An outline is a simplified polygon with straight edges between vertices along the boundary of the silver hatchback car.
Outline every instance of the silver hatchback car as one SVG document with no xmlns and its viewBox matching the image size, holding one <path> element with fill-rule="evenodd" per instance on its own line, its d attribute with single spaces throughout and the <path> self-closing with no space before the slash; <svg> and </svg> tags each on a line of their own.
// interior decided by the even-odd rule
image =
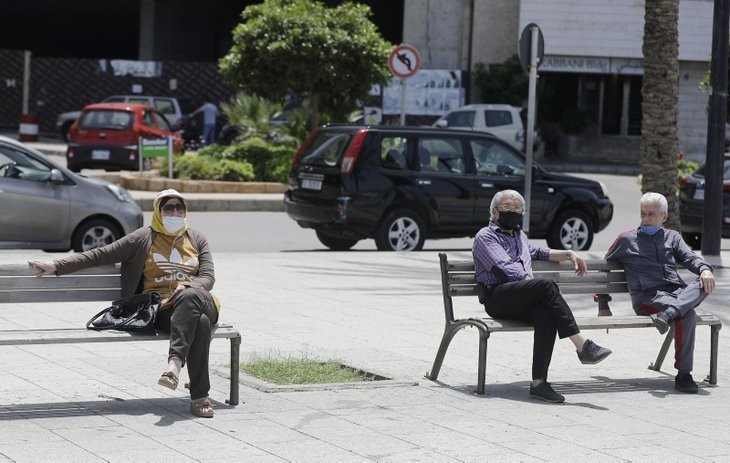
<svg viewBox="0 0 730 463">
<path fill-rule="evenodd" d="M 40 249 L 48 251 L 83 251 L 108 244 L 133 231 L 143 225 L 143 212 L 125 188 L 111 183 L 78 175 L 59 165 L 38 151 L 11 138 L 0 136 L 0 248 L 23 249 Z"/>
</svg>

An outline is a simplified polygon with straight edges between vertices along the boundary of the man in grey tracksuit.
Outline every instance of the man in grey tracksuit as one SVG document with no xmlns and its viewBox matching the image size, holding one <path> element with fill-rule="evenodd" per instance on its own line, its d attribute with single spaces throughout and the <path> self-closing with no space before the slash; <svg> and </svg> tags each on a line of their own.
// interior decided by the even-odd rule
<svg viewBox="0 0 730 463">
<path fill-rule="evenodd" d="M 670 323 L 675 322 L 675 367 L 678 371 L 675 381 L 675 388 L 681 392 L 696 393 L 699 388 L 692 378 L 696 315 L 694 309 L 710 294 L 714 291 L 715 283 L 712 266 L 695 254 L 677 231 L 666 229 L 661 226 L 667 218 L 668 205 L 665 197 L 657 193 L 646 193 L 640 198 L 641 225 L 636 229 L 621 233 L 606 253 L 605 259 L 619 261 L 624 267 L 634 310 L 638 315 L 650 315 L 660 333 L 666 333 Z M 677 264 L 698 275 L 697 279 L 688 284 L 683 281 L 677 271 Z"/>
</svg>

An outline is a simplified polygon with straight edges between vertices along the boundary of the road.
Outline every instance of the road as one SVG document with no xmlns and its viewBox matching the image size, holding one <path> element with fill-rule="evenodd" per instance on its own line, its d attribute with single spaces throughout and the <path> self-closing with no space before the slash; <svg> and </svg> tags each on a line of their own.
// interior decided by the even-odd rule
<svg viewBox="0 0 730 463">
<path fill-rule="evenodd" d="M 327 251 L 327 248 L 318 241 L 313 230 L 301 228 L 284 213 L 272 212 L 245 212 L 241 213 L 221 212 L 197 212 L 192 211 L 188 218 L 190 225 L 206 234 L 215 253 L 228 252 Z M 590 252 L 602 255 L 612 242 L 618 233 L 637 226 L 639 222 L 638 200 L 641 194 L 640 187 L 636 177 L 601 174 L 573 174 L 603 182 L 614 203 L 615 210 L 613 219 L 607 228 L 596 235 Z M 424 251 L 447 250 L 467 250 L 471 248 L 472 238 L 458 238 L 454 239 L 426 240 Z M 361 241 L 354 246 L 353 251 L 376 251 L 375 242 L 370 239 Z M 730 240 L 723 240 L 722 250 L 730 249 Z M 535 245 L 546 246 L 544 240 L 532 240 Z M 148 213 L 144 223 L 150 223 L 150 214 Z"/>
</svg>

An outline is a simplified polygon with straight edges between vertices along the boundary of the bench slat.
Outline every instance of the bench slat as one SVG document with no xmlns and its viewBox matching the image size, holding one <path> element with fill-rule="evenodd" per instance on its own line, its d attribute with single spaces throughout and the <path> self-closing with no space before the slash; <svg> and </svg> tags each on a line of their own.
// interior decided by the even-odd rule
<svg viewBox="0 0 730 463">
<path fill-rule="evenodd" d="M 121 290 L 117 289 L 81 290 L 76 289 L 70 290 L 56 290 L 43 291 L 39 290 L 21 291 L 0 291 L 0 303 L 20 303 L 67 302 L 112 301 L 120 298 Z M 99 310 L 103 309 L 105 304 L 100 304 Z"/>
<path fill-rule="evenodd" d="M 595 316 L 581 317 L 576 317 L 576 321 L 581 330 L 597 329 L 646 328 L 650 327 L 655 328 L 651 318 L 647 316 L 630 315 L 628 316 L 619 316 L 599 317 Z M 490 332 L 503 331 L 533 331 L 533 326 L 527 323 L 515 320 L 509 320 L 486 318 L 479 318 L 487 327 Z M 698 312 L 697 325 L 720 325 L 722 321 L 716 316 L 711 314 Z"/>
<path fill-rule="evenodd" d="M 0 345 L 28 345 L 51 344 L 107 342 L 121 342 L 156 341 L 169 339 L 169 333 L 162 332 L 156 335 L 150 334 L 138 334 L 129 332 L 109 330 L 105 331 L 98 331 L 74 328 L 70 329 L 24 330 L 8 330 L 0 331 Z M 234 338 L 240 336 L 239 332 L 230 325 L 226 324 L 220 324 L 213 333 L 212 338 Z"/>
<path fill-rule="evenodd" d="M 4 264 L 0 266 L 0 277 L 5 276 L 36 276 L 38 271 L 25 264 Z M 69 275 L 95 275 L 120 274 L 120 266 L 116 265 L 111 265 L 109 266 L 101 266 L 89 268 L 77 271 Z M 63 278 L 68 276 L 57 277 L 59 278 Z"/>
<path fill-rule="evenodd" d="M 623 272 L 590 272 L 582 277 L 572 273 L 546 272 L 539 275 L 540 278 L 553 280 L 559 283 L 594 283 L 617 282 L 625 282 L 625 277 Z M 473 272 L 467 273 L 449 273 L 447 281 L 451 284 L 476 284 L 476 278 Z"/>
<path fill-rule="evenodd" d="M 554 271 L 557 267 L 561 270 L 569 270 L 574 268 L 573 263 L 569 261 L 556 262 L 540 260 L 532 261 L 533 272 L 548 271 Z M 589 269 L 606 271 L 611 270 L 617 270 L 622 271 L 622 267 L 620 263 L 614 262 L 609 262 L 601 260 L 585 260 Z M 456 271 L 474 271 L 474 264 L 472 260 L 448 260 L 448 268 L 449 272 Z"/>
<path fill-rule="evenodd" d="M 628 287 L 626 283 L 578 283 L 574 284 L 560 284 L 560 292 L 563 294 L 584 294 L 607 293 L 611 293 L 628 292 Z M 466 284 L 464 285 L 449 285 L 449 293 L 452 297 L 473 296 L 478 294 L 476 284 Z"/>
<path fill-rule="evenodd" d="M 85 276 L 71 275 L 62 277 L 44 277 L 40 278 L 33 276 L 5 277 L 0 277 L 0 287 L 7 291 L 28 289 L 55 290 L 97 288 L 120 288 L 120 275 L 105 275 Z"/>
</svg>

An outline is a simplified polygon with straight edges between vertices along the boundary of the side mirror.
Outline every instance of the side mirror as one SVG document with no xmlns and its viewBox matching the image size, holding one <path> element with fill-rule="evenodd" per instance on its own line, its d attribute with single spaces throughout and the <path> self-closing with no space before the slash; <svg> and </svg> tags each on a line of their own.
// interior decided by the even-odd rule
<svg viewBox="0 0 730 463">
<path fill-rule="evenodd" d="M 60 170 L 53 168 L 55 169 L 51 169 L 49 178 L 49 182 L 53 184 L 60 184 L 65 182 L 63 175 Z"/>
<path fill-rule="evenodd" d="M 436 122 L 436 127 L 443 128 L 449 127 L 448 126 L 448 121 L 444 119 L 441 119 Z"/>
</svg>

